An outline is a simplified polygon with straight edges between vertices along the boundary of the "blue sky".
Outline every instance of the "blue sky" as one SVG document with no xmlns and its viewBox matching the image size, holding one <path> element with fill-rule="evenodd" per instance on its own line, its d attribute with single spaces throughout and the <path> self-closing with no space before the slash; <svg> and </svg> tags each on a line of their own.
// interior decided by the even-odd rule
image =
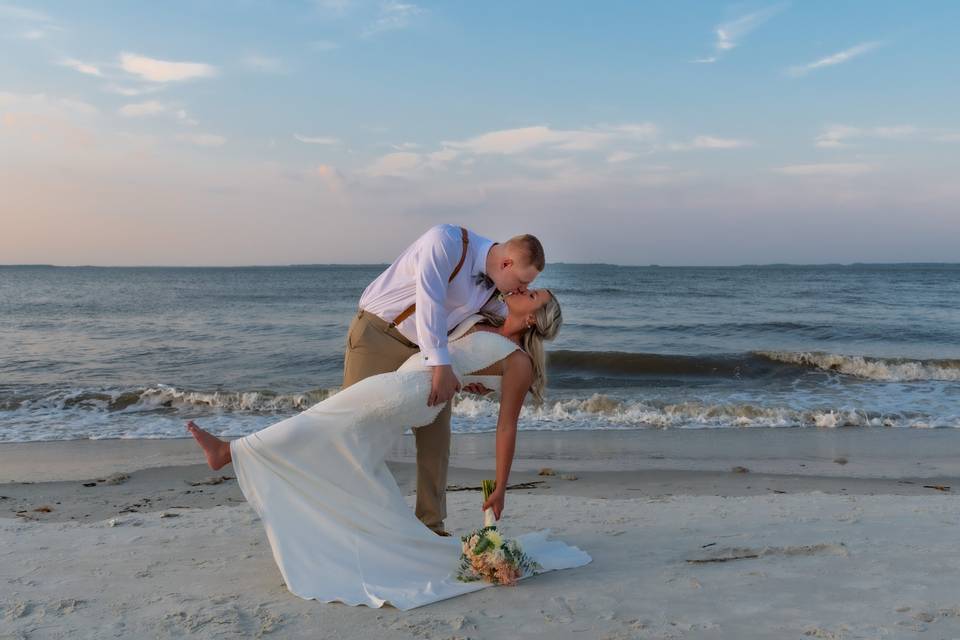
<svg viewBox="0 0 960 640">
<path fill-rule="evenodd" d="M 542 237 L 550 261 L 680 264 L 957 261 L 960 234 L 960 77 L 957 2 L 630 2 L 422 3 L 356 0 L 196 2 L 0 2 L 0 213 L 7 233 L 0 235 L 0 263 L 109 264 L 267 264 L 388 261 L 422 230 L 438 221 L 465 224 L 496 239 L 527 231 Z"/>
</svg>

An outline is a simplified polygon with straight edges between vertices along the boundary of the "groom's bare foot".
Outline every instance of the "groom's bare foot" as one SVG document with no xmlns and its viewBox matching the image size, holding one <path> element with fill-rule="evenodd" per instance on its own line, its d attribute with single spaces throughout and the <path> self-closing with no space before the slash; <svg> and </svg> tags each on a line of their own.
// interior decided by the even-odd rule
<svg viewBox="0 0 960 640">
<path fill-rule="evenodd" d="M 186 428 L 193 436 L 204 451 L 208 464 L 213 470 L 217 470 L 228 464 L 232 460 L 230 452 L 229 442 L 221 440 L 198 426 L 192 421 L 187 423 Z"/>
</svg>

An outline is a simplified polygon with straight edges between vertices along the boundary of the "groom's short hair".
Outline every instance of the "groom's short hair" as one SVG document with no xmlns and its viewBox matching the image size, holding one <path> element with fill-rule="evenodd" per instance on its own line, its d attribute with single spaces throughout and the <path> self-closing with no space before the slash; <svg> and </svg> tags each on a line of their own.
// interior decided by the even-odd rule
<svg viewBox="0 0 960 640">
<path fill-rule="evenodd" d="M 505 244 L 520 251 L 527 259 L 527 264 L 532 265 L 539 271 L 543 271 L 545 264 L 545 256 L 543 247 L 541 243 L 535 236 L 528 234 L 522 234 L 510 238 Z"/>
</svg>

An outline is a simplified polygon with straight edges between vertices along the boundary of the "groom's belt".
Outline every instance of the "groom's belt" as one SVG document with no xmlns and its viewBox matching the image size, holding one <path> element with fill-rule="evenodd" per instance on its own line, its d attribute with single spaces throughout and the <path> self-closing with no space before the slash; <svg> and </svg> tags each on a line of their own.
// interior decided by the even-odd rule
<svg viewBox="0 0 960 640">
<path fill-rule="evenodd" d="M 360 309 L 357 314 L 357 318 L 363 318 L 371 325 L 381 332 L 397 340 L 406 346 L 413 349 L 420 349 L 417 345 L 404 336 L 397 328 L 382 318 L 371 312 Z"/>
</svg>

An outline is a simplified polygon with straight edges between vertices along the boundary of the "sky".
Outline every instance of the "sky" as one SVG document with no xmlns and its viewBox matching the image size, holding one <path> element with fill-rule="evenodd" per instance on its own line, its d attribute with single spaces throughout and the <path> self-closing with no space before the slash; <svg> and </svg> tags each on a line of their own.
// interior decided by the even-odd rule
<svg viewBox="0 0 960 640">
<path fill-rule="evenodd" d="M 121 265 L 261 265 L 389 262 L 427 227 L 445 222 L 463 225 L 496 240 L 531 232 L 544 242 L 548 262 L 684 265 L 960 261 L 960 3 L 954 1 L 814 0 L 775 3 L 671 2 L 403 2 L 392 0 L 263 0 L 155 2 L 0 2 L 0 264 Z"/>
</svg>

